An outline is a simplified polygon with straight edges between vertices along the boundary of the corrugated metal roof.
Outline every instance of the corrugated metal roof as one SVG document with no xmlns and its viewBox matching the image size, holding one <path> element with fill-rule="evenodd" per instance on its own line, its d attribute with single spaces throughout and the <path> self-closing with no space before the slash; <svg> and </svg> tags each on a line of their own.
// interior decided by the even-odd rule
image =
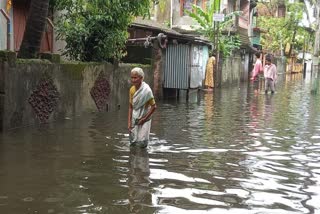
<svg viewBox="0 0 320 214">
<path fill-rule="evenodd" d="M 137 17 L 131 24 L 130 26 L 133 27 L 137 27 L 141 28 L 154 30 L 165 33 L 166 34 L 170 37 L 173 38 L 185 40 L 192 41 L 196 43 L 200 43 L 208 45 L 210 45 L 210 41 L 209 41 L 205 39 L 189 35 L 182 34 L 168 27 L 153 20 L 148 19 L 144 19 L 141 17 Z"/>
<path fill-rule="evenodd" d="M 142 17 L 138 17 L 132 22 L 131 26 L 136 26 L 151 29 L 159 30 L 163 32 L 175 35 L 183 35 L 177 32 L 178 31 L 173 30 L 166 26 L 155 21 L 148 19 L 143 19 Z"/>
</svg>

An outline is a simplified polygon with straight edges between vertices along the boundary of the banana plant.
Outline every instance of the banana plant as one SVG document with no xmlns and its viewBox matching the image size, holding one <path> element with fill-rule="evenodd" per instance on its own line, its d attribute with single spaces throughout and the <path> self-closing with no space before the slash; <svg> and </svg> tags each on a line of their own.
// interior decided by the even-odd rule
<svg viewBox="0 0 320 214">
<path fill-rule="evenodd" d="M 194 4 L 192 6 L 192 11 L 186 11 L 186 13 L 198 23 L 197 30 L 210 40 L 214 44 L 215 37 L 219 38 L 218 45 L 219 43 L 219 49 L 223 54 L 224 58 L 232 54 L 232 50 L 239 48 L 241 44 L 238 35 L 223 34 L 222 32 L 226 32 L 232 25 L 233 21 L 233 17 L 242 13 L 241 11 L 235 11 L 231 13 L 225 15 L 224 21 L 220 22 L 220 26 L 219 30 L 214 30 L 214 22 L 213 17 L 215 13 L 219 12 L 220 8 L 220 0 L 212 0 L 209 4 L 208 8 L 205 10 L 198 6 Z"/>
</svg>

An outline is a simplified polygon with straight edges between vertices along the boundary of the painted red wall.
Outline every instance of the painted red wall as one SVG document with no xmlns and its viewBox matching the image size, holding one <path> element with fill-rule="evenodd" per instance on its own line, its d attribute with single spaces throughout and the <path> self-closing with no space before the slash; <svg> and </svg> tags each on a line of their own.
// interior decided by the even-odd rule
<svg viewBox="0 0 320 214">
<path fill-rule="evenodd" d="M 20 1 L 14 1 L 13 4 L 13 31 L 14 45 L 14 49 L 16 52 L 19 51 L 23 37 L 26 25 L 26 20 L 27 20 L 30 3 L 30 0 L 24 0 Z M 40 52 L 52 52 L 53 50 L 53 29 L 48 23 L 46 29 L 43 35 L 40 50 Z"/>
</svg>

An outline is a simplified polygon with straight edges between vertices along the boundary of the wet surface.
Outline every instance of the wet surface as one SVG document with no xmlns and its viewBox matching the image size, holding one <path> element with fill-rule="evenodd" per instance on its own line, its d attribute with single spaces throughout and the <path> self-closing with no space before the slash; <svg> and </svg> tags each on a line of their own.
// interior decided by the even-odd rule
<svg viewBox="0 0 320 214">
<path fill-rule="evenodd" d="M 294 213 L 320 213 L 320 96 L 310 94 L 310 81 L 303 79 L 301 75 L 286 75 L 280 80 L 275 95 L 254 94 L 251 88 L 246 85 L 216 91 L 212 93 L 204 92 L 191 94 L 189 101 L 168 101 L 158 102 L 158 108 L 153 118 L 151 141 L 147 150 L 130 149 L 128 136 L 126 131 L 127 119 L 127 110 L 123 109 L 114 113 L 100 113 L 87 115 L 39 127 L 30 127 L 13 131 L 0 136 L 0 213 L 57 213 L 61 214 L 78 213 L 209 213 Z"/>
</svg>

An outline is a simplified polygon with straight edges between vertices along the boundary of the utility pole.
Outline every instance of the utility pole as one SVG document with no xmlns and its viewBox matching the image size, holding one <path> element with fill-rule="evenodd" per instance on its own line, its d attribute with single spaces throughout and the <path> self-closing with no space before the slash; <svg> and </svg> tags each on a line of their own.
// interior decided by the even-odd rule
<svg viewBox="0 0 320 214">
<path fill-rule="evenodd" d="M 218 87 L 220 87 L 221 81 L 221 75 L 219 69 L 220 54 L 219 45 L 219 22 L 216 22 L 215 20 L 215 33 L 216 31 L 215 38 L 215 46 L 216 54 L 215 58 L 216 58 L 215 70 L 214 74 L 215 72 L 215 76 L 214 78 L 216 81 L 215 85 Z"/>
<path fill-rule="evenodd" d="M 220 55 L 219 44 L 219 21 L 218 21 L 214 19 L 214 41 L 215 55 L 216 53 L 215 59 L 216 57 L 215 71 L 213 76 L 214 80 L 214 84 L 216 87 L 220 87 L 221 81 L 221 74 L 219 68 Z M 221 0 L 216 0 L 214 1 L 218 1 L 214 3 L 215 5 L 214 12 L 217 16 L 220 12 L 220 10 Z"/>
<path fill-rule="evenodd" d="M 319 82 L 318 78 L 319 74 L 319 58 L 320 34 L 320 0 L 317 0 L 316 7 L 316 29 L 314 47 L 312 63 L 313 63 L 312 68 L 311 81 L 312 79 L 312 86 L 311 93 L 317 93 Z"/>
<path fill-rule="evenodd" d="M 319 42 L 320 38 L 320 0 L 317 0 L 316 9 L 316 32 L 315 36 L 314 51 L 313 55 L 318 58 L 319 56 L 319 48 L 320 40 Z M 317 64 L 318 66 L 318 63 Z"/>
</svg>

